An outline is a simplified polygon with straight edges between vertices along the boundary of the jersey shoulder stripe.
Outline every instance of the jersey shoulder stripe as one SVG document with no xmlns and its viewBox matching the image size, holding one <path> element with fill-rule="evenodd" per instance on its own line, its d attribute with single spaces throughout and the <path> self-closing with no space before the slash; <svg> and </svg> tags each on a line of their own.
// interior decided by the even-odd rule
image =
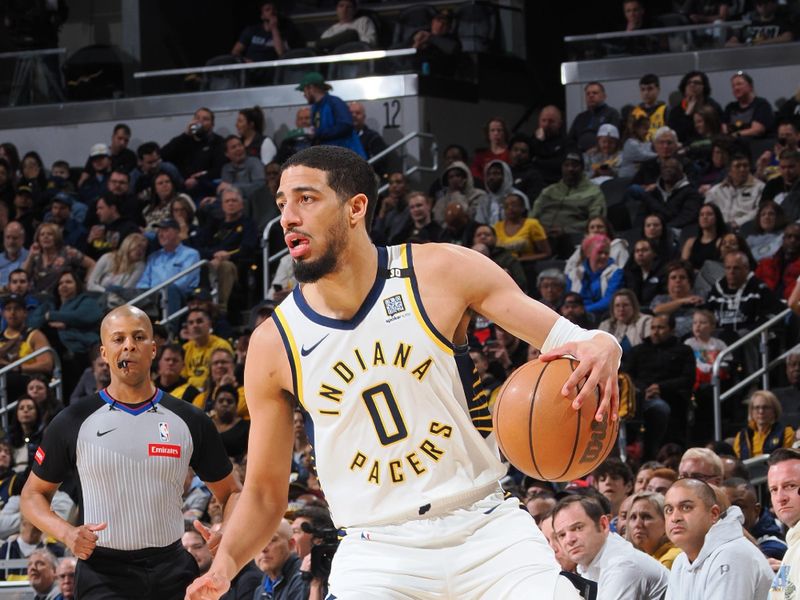
<svg viewBox="0 0 800 600">
<path fill-rule="evenodd" d="M 422 328 L 441 349 L 450 355 L 454 355 L 454 347 L 451 341 L 446 338 L 433 324 L 424 308 L 421 298 L 413 265 L 412 248 L 411 244 L 405 244 L 401 249 L 400 261 L 402 268 L 410 272 L 410 276 L 406 277 L 406 284 L 409 298 L 412 303 L 413 312 Z"/>
<path fill-rule="evenodd" d="M 274 311 L 272 317 L 280 335 L 290 364 L 293 386 L 293 392 L 295 397 L 305 409 L 303 402 L 303 380 L 300 356 L 295 339 L 288 324 L 287 317 L 279 305 Z"/>
</svg>

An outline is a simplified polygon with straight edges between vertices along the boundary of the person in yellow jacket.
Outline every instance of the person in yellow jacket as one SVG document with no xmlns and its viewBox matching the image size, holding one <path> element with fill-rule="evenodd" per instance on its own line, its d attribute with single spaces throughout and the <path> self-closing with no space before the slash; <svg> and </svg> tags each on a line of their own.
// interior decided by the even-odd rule
<svg viewBox="0 0 800 600">
<path fill-rule="evenodd" d="M 212 334 L 211 325 L 212 321 L 210 315 L 203 309 L 191 309 L 187 316 L 187 324 L 190 340 L 183 345 L 185 365 L 181 375 L 187 379 L 188 383 L 203 391 L 210 373 L 210 360 L 212 352 L 217 349 L 222 348 L 233 354 L 233 349 L 230 343 L 224 339 Z"/>
<path fill-rule="evenodd" d="M 769 454 L 777 448 L 790 448 L 794 442 L 795 432 L 791 426 L 785 425 L 781 422 L 782 408 L 780 402 L 773 393 L 765 390 L 759 390 L 754 392 L 749 400 L 749 417 L 747 427 L 738 432 L 734 439 L 734 450 L 737 457 L 743 460 L 762 454 Z"/>
<path fill-rule="evenodd" d="M 673 544 L 667 537 L 665 528 L 664 507 L 664 495 L 655 492 L 641 491 L 632 496 L 626 522 L 625 537 L 638 549 L 650 555 L 668 569 L 671 569 L 673 561 L 683 551 Z"/>
<path fill-rule="evenodd" d="M 800 600 L 798 585 L 800 577 L 800 451 L 792 448 L 780 448 L 774 451 L 768 461 L 767 481 L 773 509 L 778 519 L 789 528 L 786 537 L 788 548 L 773 580 L 767 600 Z"/>
</svg>

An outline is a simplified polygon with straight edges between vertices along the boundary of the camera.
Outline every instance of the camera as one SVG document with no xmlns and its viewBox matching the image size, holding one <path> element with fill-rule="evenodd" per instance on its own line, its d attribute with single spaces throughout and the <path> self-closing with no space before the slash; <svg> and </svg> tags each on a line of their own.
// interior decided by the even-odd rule
<svg viewBox="0 0 800 600">
<path fill-rule="evenodd" d="M 339 544 L 339 539 L 338 530 L 334 528 L 315 528 L 308 522 L 302 522 L 301 527 L 304 532 L 310 534 L 320 541 L 311 548 L 311 564 L 310 577 L 326 581 L 331 571 L 332 561 Z"/>
<path fill-rule="evenodd" d="M 195 136 L 199 136 L 201 135 L 203 131 L 203 127 L 201 123 L 197 122 L 193 123 L 189 126 L 189 131 L 191 135 Z"/>
</svg>

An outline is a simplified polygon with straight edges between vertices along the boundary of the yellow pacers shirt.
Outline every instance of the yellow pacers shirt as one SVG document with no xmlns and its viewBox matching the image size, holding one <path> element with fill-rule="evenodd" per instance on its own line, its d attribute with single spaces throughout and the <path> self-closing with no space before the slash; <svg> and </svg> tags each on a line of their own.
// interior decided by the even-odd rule
<svg viewBox="0 0 800 600">
<path fill-rule="evenodd" d="M 204 346 L 199 346 L 193 341 L 186 342 L 183 347 L 185 355 L 185 365 L 181 375 L 188 380 L 188 383 L 203 391 L 210 372 L 210 358 L 212 353 L 218 349 L 223 349 L 229 351 L 233 356 L 233 350 L 229 342 L 220 337 L 210 334 L 208 344 Z"/>
</svg>

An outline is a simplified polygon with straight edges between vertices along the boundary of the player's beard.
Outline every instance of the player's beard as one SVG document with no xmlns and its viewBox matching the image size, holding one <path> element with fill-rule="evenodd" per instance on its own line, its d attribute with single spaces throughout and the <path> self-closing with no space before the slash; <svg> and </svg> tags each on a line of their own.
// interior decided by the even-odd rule
<svg viewBox="0 0 800 600">
<path fill-rule="evenodd" d="M 344 216 L 344 211 L 339 218 L 333 223 L 327 232 L 328 245 L 323 254 L 315 260 L 303 259 L 293 261 L 294 272 L 296 280 L 301 283 L 313 283 L 325 276 L 337 271 L 339 267 L 339 257 L 345 248 L 349 232 Z"/>
</svg>

